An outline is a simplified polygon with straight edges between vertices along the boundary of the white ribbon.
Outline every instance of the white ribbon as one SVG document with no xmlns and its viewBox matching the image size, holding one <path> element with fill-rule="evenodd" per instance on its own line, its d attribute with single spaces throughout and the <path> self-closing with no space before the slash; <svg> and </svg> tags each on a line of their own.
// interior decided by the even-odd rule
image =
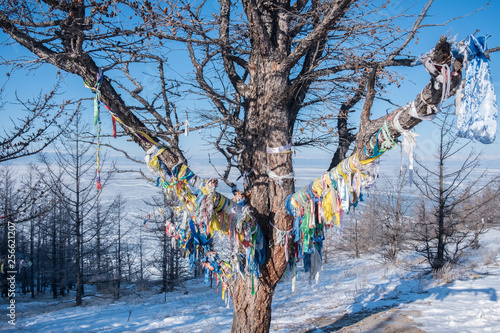
<svg viewBox="0 0 500 333">
<path fill-rule="evenodd" d="M 150 163 L 151 161 L 152 156 L 158 148 L 158 147 L 153 145 L 146 153 L 145 160 L 146 165 L 148 169 L 151 174 L 156 175 L 158 174 L 157 170 L 153 169 Z"/>
<path fill-rule="evenodd" d="M 283 180 L 286 179 L 294 179 L 294 173 L 292 172 L 286 175 L 280 176 L 279 176 L 274 172 L 269 169 L 267 171 L 269 177 L 274 180 L 277 185 L 282 186 L 283 184 Z"/>
<path fill-rule="evenodd" d="M 427 115 L 420 115 L 418 114 L 416 109 L 415 102 L 411 102 L 410 108 L 408 112 L 411 117 L 416 118 L 422 120 L 433 120 L 436 116 L 436 114 L 440 112 L 440 106 L 429 104 L 427 104 L 423 98 L 421 93 L 420 97 L 423 103 L 427 105 Z"/>
<path fill-rule="evenodd" d="M 412 178 L 414 162 L 414 150 L 417 146 L 416 138 L 418 137 L 418 134 L 413 132 L 410 130 L 404 130 L 399 121 L 399 117 L 403 110 L 402 110 L 397 113 L 394 119 L 393 124 L 394 127 L 399 133 L 403 135 L 402 147 L 405 152 L 409 157 L 409 180 L 412 185 Z"/>
<path fill-rule="evenodd" d="M 288 143 L 287 145 L 279 147 L 268 147 L 266 148 L 266 152 L 269 154 L 273 154 L 282 153 L 287 151 L 291 149 L 292 143 Z"/>
</svg>

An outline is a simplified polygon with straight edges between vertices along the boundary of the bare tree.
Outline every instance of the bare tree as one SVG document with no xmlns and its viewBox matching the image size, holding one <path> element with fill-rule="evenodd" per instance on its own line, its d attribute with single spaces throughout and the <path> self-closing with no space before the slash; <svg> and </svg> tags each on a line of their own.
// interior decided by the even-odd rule
<svg viewBox="0 0 500 333">
<path fill-rule="evenodd" d="M 133 264 L 131 254 L 124 248 L 129 249 L 130 238 L 129 233 L 132 229 L 132 227 L 127 227 L 128 218 L 125 210 L 126 200 L 118 193 L 110 206 L 110 210 L 113 223 L 112 240 L 114 255 L 112 255 L 114 264 L 113 271 L 114 278 L 113 283 L 114 298 L 118 300 L 121 296 L 121 290 L 125 275 L 124 272 L 127 265 L 129 269 L 129 278 L 131 274 L 131 265 Z"/>
<path fill-rule="evenodd" d="M 186 276 L 185 272 L 181 269 L 179 262 L 181 258 L 181 248 L 178 246 L 176 237 L 168 232 L 169 227 L 177 227 L 180 223 L 174 213 L 172 208 L 176 206 L 176 202 L 168 198 L 167 194 L 163 192 L 159 195 L 152 197 L 151 201 L 145 201 L 145 204 L 152 209 L 147 214 L 147 231 L 159 245 L 155 251 L 155 259 L 151 265 L 159 272 L 158 275 L 161 281 L 161 292 L 166 292 L 172 291 L 181 278 Z"/>
<path fill-rule="evenodd" d="M 96 190 L 96 161 L 94 155 L 88 153 L 92 145 L 86 142 L 87 126 L 78 112 L 70 127 L 71 131 L 63 134 L 64 138 L 56 148 L 53 160 L 45 155 L 41 155 L 41 161 L 46 164 L 44 180 L 52 192 L 58 199 L 58 203 L 62 205 L 72 223 L 71 235 L 74 240 L 76 275 L 76 304 L 81 306 L 85 283 L 84 272 L 84 259 L 85 253 L 84 244 L 94 238 L 95 232 L 88 236 L 83 223 L 88 222 L 97 204 L 100 192 Z M 107 179 L 103 178 L 101 182 L 105 183 Z"/>
<path fill-rule="evenodd" d="M 395 262 L 400 251 L 408 247 L 409 236 L 411 220 L 411 209 L 416 198 L 412 198 L 412 194 L 409 188 L 408 175 L 407 168 L 402 167 L 395 171 L 396 178 L 385 176 L 376 183 L 373 189 L 369 191 L 370 197 L 365 201 L 366 205 L 361 208 L 361 220 L 368 225 L 369 231 L 368 243 L 380 253 L 383 258 L 391 262 Z"/>
<path fill-rule="evenodd" d="M 116 214 L 115 217 L 115 221 L 117 225 L 117 230 L 116 237 L 117 235 L 115 253 L 116 251 L 116 275 L 115 282 L 116 282 L 114 290 L 115 290 L 115 299 L 118 299 L 120 296 L 120 291 L 122 280 L 122 273 L 123 263 L 122 265 L 123 257 L 122 249 L 123 225 L 122 226 L 123 218 L 123 208 L 122 208 L 125 203 L 121 195 L 118 195 L 115 200 L 115 210 Z"/>
<path fill-rule="evenodd" d="M 344 225 L 341 230 L 342 232 L 342 236 L 337 246 L 338 250 L 346 251 L 349 253 L 353 253 L 356 258 L 359 258 L 362 253 L 369 253 L 373 246 L 370 236 L 371 236 L 372 226 L 368 219 L 355 209 L 344 219 Z"/>
<path fill-rule="evenodd" d="M 15 173 L 12 167 L 6 166 L 2 166 L 0 170 L 0 205 L 2 217 L 3 226 L 2 235 L 2 247 L 1 252 L 2 258 L 8 254 L 8 243 L 7 239 L 8 235 L 8 226 L 6 220 L 15 216 L 15 203 L 18 198 L 18 194 L 16 193 L 16 189 L 15 182 L 16 178 Z"/>
<path fill-rule="evenodd" d="M 34 164 L 29 164 L 17 182 L 20 186 L 17 190 L 18 205 L 21 204 L 18 208 L 18 213 L 10 216 L 15 217 L 15 221 L 19 221 L 20 227 L 24 227 L 22 222 L 29 222 L 29 232 L 25 232 L 29 237 L 29 258 L 26 254 L 25 259 L 27 266 L 26 272 L 29 272 L 29 282 L 32 299 L 36 294 L 35 288 L 36 284 L 35 276 L 36 272 L 40 268 L 35 264 L 36 253 L 41 249 L 37 246 L 37 238 L 36 229 L 46 228 L 44 220 L 52 209 L 52 205 L 46 196 L 48 189 L 42 181 L 39 168 Z M 54 270 L 56 273 L 58 270 Z"/>
<path fill-rule="evenodd" d="M 484 190 L 480 192 L 479 198 L 473 201 L 472 206 L 479 208 L 473 213 L 475 214 L 474 219 L 476 221 L 480 221 L 481 226 L 488 228 L 498 228 L 500 225 L 500 180 L 496 177 L 493 182 L 489 186 L 485 186 Z"/>
<path fill-rule="evenodd" d="M 472 240 L 471 247 L 477 250 L 480 246 L 479 240 L 482 234 L 494 227 L 495 223 L 499 222 L 498 209 L 498 201 L 497 197 L 499 193 L 498 188 L 495 190 L 491 183 L 490 185 L 481 190 L 481 192 L 477 195 L 464 202 L 460 207 L 459 214 L 462 221 L 461 228 L 472 231 Z"/>
<path fill-rule="evenodd" d="M 87 275 L 89 283 L 95 284 L 98 291 L 116 292 L 112 286 L 115 282 L 113 276 L 117 266 L 109 263 L 116 263 L 116 255 L 112 253 L 115 249 L 117 229 L 115 224 L 118 218 L 124 219 L 123 212 L 118 213 L 118 209 L 117 198 L 111 202 L 106 204 L 100 195 L 95 206 L 94 215 L 89 218 L 89 222 L 85 232 L 88 236 L 85 241 L 88 245 L 85 255 L 89 263 L 89 267 Z"/>
<path fill-rule="evenodd" d="M 438 78 L 439 70 L 431 70 L 431 81 L 414 100 L 413 107 L 401 107 L 376 120 L 370 120 L 370 112 L 376 89 L 380 91 L 388 84 L 398 82 L 389 67 L 410 66 L 414 60 L 406 51 L 420 29 L 428 25 L 423 24 L 432 0 L 416 15 L 401 13 L 391 16 L 386 11 L 391 4 L 349 0 L 323 1 L 304 1 L 220 0 L 217 14 L 206 8 L 207 2 L 176 1 L 159 4 L 148 1 L 92 2 L 88 6 L 81 0 L 67 2 L 43 1 L 39 3 L 3 1 L 0 13 L 0 26 L 12 39 L 32 52 L 36 63 L 44 62 L 83 78 L 112 111 L 113 117 L 120 122 L 125 133 L 146 151 L 157 151 L 157 171 L 167 173 L 184 169 L 187 161 L 179 145 L 179 134 L 202 128 L 218 128 L 220 132 L 214 140 L 215 147 L 227 160 L 226 177 L 233 168 L 246 177 L 244 188 L 253 221 L 252 228 L 262 230 L 263 238 L 279 244 L 269 222 L 282 231 L 292 228 L 293 220 L 287 213 L 283 203 L 294 190 L 292 155 L 286 152 L 290 145 L 337 144 L 331 164 L 334 168 L 348 157 L 350 146 L 355 142 L 353 154 L 361 162 L 368 162 L 373 155 L 378 131 L 398 115 L 401 128 L 406 131 L 421 122 L 421 116 L 435 113 L 436 107 L 446 94 Z M 274 290 L 287 265 L 285 246 L 273 246 L 266 254 L 255 289 L 249 288 L 245 279 L 239 279 L 232 288 L 234 310 L 233 331 L 269 331 L 271 319 L 271 304 Z M 214 112 L 202 112 L 195 125 L 189 124 L 197 114 L 191 110 L 189 120 L 180 114 L 170 100 L 172 93 L 164 55 L 174 46 L 183 47 L 195 72 L 189 93 L 204 95 L 211 103 Z M 461 78 L 461 59 L 452 59 L 447 38 L 442 38 L 428 58 L 435 65 L 453 67 L 453 75 L 446 82 L 452 96 Z M 148 95 L 145 82 L 135 75 L 139 66 L 156 66 L 157 89 Z M 358 133 L 349 127 L 349 117 L 355 107 L 364 97 L 365 101 Z M 202 187 L 205 182 L 191 174 L 182 184 Z M 402 133 L 391 126 L 385 136 L 395 139 Z M 135 102 L 127 103 L 120 92 L 126 92 Z M 103 80 L 98 68 L 103 68 L 106 75 Z"/>
<path fill-rule="evenodd" d="M 481 209 L 482 205 L 492 200 L 492 196 L 481 197 L 483 186 L 488 186 L 492 181 L 485 181 L 487 171 L 483 171 L 480 175 L 475 176 L 473 172 L 478 169 L 480 155 L 473 151 L 465 152 L 470 141 L 463 143 L 452 132 L 454 128 L 454 123 L 448 113 L 439 118 L 440 135 L 438 148 L 436 154 L 436 167 L 433 168 L 425 165 L 417 160 L 418 165 L 423 169 L 416 173 L 419 180 L 416 184 L 425 199 L 420 201 L 417 209 L 418 213 L 414 236 L 417 243 L 416 250 L 426 257 L 432 269 L 438 270 L 448 263 L 457 263 L 467 248 L 477 245 L 477 238 L 484 230 L 485 226 L 477 214 Z M 461 155 L 461 163 L 455 168 L 451 166 L 451 159 Z"/>
</svg>

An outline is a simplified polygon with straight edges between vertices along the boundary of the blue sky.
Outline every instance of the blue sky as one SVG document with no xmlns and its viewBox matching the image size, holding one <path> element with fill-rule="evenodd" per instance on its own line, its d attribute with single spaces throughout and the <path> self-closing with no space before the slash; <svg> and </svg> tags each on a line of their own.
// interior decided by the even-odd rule
<svg viewBox="0 0 500 333">
<path fill-rule="evenodd" d="M 450 22 L 445 26 L 428 27 L 419 33 L 419 44 L 411 46 L 411 52 L 415 55 L 424 53 L 434 46 L 440 35 L 457 36 L 458 40 L 464 39 L 468 34 L 479 30 L 478 35 L 491 34 L 488 43 L 489 47 L 500 46 L 500 25 L 498 17 L 500 10 L 500 0 L 495 0 L 486 8 L 470 16 Z M 46 65 L 41 67 L 35 73 L 15 72 L 7 83 L 4 98 L 8 99 L 13 96 L 15 92 L 24 97 L 31 97 L 39 93 L 43 89 L 48 89 L 56 74 L 53 67 Z M 422 66 L 412 68 L 404 68 L 399 71 L 406 77 L 400 88 L 392 88 L 385 97 L 390 98 L 399 105 L 404 105 L 414 98 L 428 81 L 429 76 Z M 443 23 L 455 17 L 466 15 L 481 6 L 477 1 L 438 1 L 434 3 L 429 16 L 424 23 L 431 24 L 438 24 Z M 418 142 L 423 149 L 419 154 L 426 156 L 435 149 L 438 129 L 431 121 L 418 125 L 416 131 L 420 136 Z M 192 133 L 187 137 L 182 136 L 181 141 L 188 157 L 207 158 L 207 144 L 201 139 L 205 134 Z M 300 149 L 296 156 L 298 163 L 306 165 L 314 161 L 315 166 L 326 169 L 332 154 L 317 150 Z M 81 79 L 73 76 L 66 76 L 65 82 L 64 93 L 74 97 L 91 97 L 90 91 L 84 87 Z M 485 166 L 497 164 L 500 160 L 500 144 L 499 139 L 491 145 L 474 144 L 475 150 L 483 150 Z M 491 55 L 491 69 L 495 87 L 498 95 L 500 91 L 500 51 Z M 27 53 L 20 46 L 14 45 L 0 49 L 1 56 L 8 58 L 23 56 Z M 119 146 L 135 152 L 141 160 L 144 153 L 137 147 L 121 139 Z M 111 125 L 110 118 L 103 109 L 103 133 L 111 134 Z M 3 121 L 7 117 L 18 112 L 16 106 L 12 106 L 7 109 L 0 111 Z M 373 112 L 375 116 L 385 114 L 386 106 L 375 103 Z M 409 5 L 409 1 L 393 2 L 394 11 Z M 183 71 L 181 59 L 171 54 L 170 59 L 180 65 L 175 67 Z M 5 67 L 0 67 L 0 79 L 5 80 Z M 415 1 L 415 8 L 420 8 L 426 1 Z M 89 101 L 87 110 L 91 119 L 92 102 Z M 183 104 L 190 103 L 203 105 L 202 101 L 184 101 Z M 155 69 L 146 68 L 145 72 Z M 399 152 L 394 152 L 395 156 L 399 156 Z M 389 152 L 387 159 L 391 159 Z"/>
</svg>

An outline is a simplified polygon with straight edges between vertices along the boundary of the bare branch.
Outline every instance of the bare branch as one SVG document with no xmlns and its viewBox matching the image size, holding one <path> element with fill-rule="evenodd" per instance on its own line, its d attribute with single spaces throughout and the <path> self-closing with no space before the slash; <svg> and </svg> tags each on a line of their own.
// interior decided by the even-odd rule
<svg viewBox="0 0 500 333">
<path fill-rule="evenodd" d="M 304 38 L 286 58 L 280 65 L 280 70 L 286 72 L 290 70 L 306 53 L 314 44 L 326 37 L 328 33 L 335 25 L 338 20 L 343 17 L 353 2 L 353 0 L 339 0 L 332 5 L 324 19 Z"/>
</svg>

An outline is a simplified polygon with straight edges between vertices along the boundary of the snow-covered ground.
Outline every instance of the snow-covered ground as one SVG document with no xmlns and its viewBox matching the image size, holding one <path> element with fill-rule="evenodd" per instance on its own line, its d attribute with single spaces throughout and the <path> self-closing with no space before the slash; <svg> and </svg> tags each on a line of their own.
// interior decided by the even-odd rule
<svg viewBox="0 0 500 333">
<path fill-rule="evenodd" d="M 401 331 L 422 332 L 500 332 L 500 305 L 497 298 L 500 286 L 500 231 L 493 230 L 482 236 L 480 249 L 470 253 L 465 264 L 460 267 L 445 273 L 439 280 L 404 269 L 410 259 L 403 260 L 398 267 L 381 263 L 375 256 L 367 256 L 357 259 L 330 255 L 330 263 L 324 265 L 318 285 L 309 285 L 307 273 L 299 272 L 295 294 L 291 292 L 291 275 L 287 274 L 277 288 L 273 304 L 272 332 L 329 332 L 339 330 L 343 332 L 397 332 Z M 1 300 L 0 331 L 44 332 L 230 332 L 232 311 L 215 291 L 203 284 L 202 280 L 186 281 L 186 286 L 165 295 L 151 292 L 130 292 L 117 302 L 98 296 L 89 296 L 84 299 L 84 307 L 75 307 L 72 298 L 63 300 L 39 299 L 33 301 L 28 297 L 16 296 L 16 326 L 9 326 L 5 299 Z M 447 284 L 450 279 L 455 281 Z"/>
</svg>

